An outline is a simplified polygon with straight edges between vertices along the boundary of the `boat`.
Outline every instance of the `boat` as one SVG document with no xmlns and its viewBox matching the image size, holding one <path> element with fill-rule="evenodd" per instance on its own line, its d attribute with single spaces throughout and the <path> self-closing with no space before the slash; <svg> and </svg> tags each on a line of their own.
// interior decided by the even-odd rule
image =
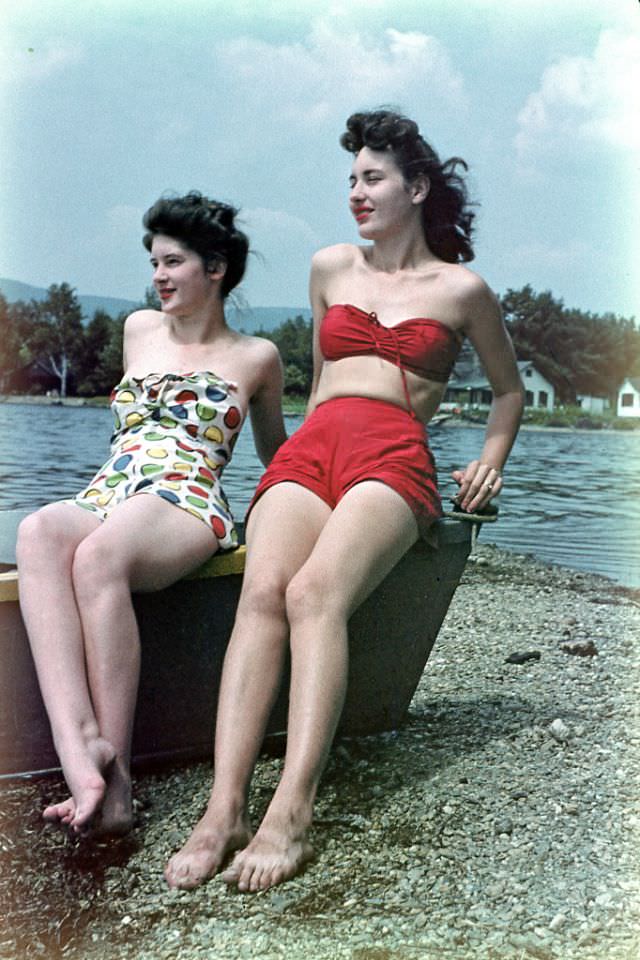
<svg viewBox="0 0 640 960">
<path fill-rule="evenodd" d="M 213 557 L 194 574 L 161 591 L 133 596 L 141 635 L 142 664 L 133 740 L 133 767 L 209 758 L 212 752 L 216 706 L 223 658 L 232 627 L 244 568 L 245 546 Z M 434 548 L 421 541 L 412 548 L 354 614 L 349 622 L 350 670 L 347 695 L 339 727 L 339 736 L 369 735 L 398 728 L 405 717 L 470 552 L 475 524 L 460 523 L 450 516 L 437 522 L 438 548 Z M 56 770 L 58 763 L 18 602 L 18 576 L 15 566 L 15 530 L 24 513 L 6 510 L 0 514 L 0 680 L 0 776 L 8 777 Z M 285 739 L 288 679 L 286 675 L 266 732 L 272 746 Z"/>
<path fill-rule="evenodd" d="M 450 413 L 443 412 L 434 414 L 432 418 L 428 421 L 428 429 L 430 430 L 443 424 L 452 418 L 452 414 Z"/>
</svg>

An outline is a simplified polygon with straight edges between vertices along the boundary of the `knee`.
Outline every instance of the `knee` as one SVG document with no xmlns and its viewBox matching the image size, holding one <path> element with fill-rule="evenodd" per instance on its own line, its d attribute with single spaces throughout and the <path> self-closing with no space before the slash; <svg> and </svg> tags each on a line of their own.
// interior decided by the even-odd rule
<svg viewBox="0 0 640 960">
<path fill-rule="evenodd" d="M 275 618 L 285 618 L 285 596 L 286 584 L 276 573 L 266 572 L 264 574 L 254 575 L 244 579 L 239 605 L 238 613 L 253 616 Z"/>
<path fill-rule="evenodd" d="M 94 598 L 101 593 L 123 582 L 128 585 L 128 574 L 116 550 L 100 537 L 90 535 L 81 542 L 75 551 L 72 564 L 72 578 L 75 591 L 79 601 Z"/>
<path fill-rule="evenodd" d="M 39 561 L 51 562 L 50 553 L 55 551 L 56 557 L 61 559 L 65 549 L 65 525 L 60 515 L 57 504 L 51 504 L 25 517 L 18 526 L 16 545 L 16 558 L 19 567 Z"/>
<path fill-rule="evenodd" d="M 328 578 L 313 571 L 309 571 L 302 568 L 290 582 L 286 591 L 286 612 L 290 625 L 305 619 L 316 619 L 322 616 L 338 614 L 340 609 L 339 596 Z"/>
</svg>

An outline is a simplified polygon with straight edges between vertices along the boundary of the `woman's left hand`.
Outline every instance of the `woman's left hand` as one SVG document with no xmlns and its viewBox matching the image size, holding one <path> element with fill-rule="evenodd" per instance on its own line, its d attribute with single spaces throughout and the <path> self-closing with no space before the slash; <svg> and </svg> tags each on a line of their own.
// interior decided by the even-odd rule
<svg viewBox="0 0 640 960">
<path fill-rule="evenodd" d="M 475 512 L 486 506 L 502 489 L 503 481 L 499 470 L 478 460 L 474 460 L 463 470 L 456 470 L 452 472 L 452 477 L 460 488 L 455 498 L 459 506 L 467 512 Z"/>
</svg>

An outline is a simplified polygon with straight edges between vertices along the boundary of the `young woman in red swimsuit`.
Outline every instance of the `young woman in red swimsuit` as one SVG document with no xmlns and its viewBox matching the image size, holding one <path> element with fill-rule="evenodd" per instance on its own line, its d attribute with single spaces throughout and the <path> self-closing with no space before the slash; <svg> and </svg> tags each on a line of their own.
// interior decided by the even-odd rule
<svg viewBox="0 0 640 960">
<path fill-rule="evenodd" d="M 351 614 L 419 537 L 428 537 L 432 522 L 441 515 L 434 464 L 427 444 L 425 426 L 439 405 L 463 337 L 468 337 L 479 353 L 495 395 L 480 457 L 455 474 L 461 508 L 472 512 L 483 507 L 502 489 L 501 472 L 516 435 L 523 407 L 523 393 L 512 348 L 496 298 L 480 277 L 459 263 L 473 258 L 470 240 L 472 218 L 456 159 L 443 163 L 420 135 L 415 123 L 388 110 L 350 116 L 341 143 L 354 157 L 350 180 L 350 207 L 365 245 L 340 244 L 320 251 L 313 259 L 310 290 L 315 322 L 314 346 L 315 372 L 306 422 L 277 453 L 258 486 L 247 522 L 247 564 L 237 618 L 224 665 L 216 731 L 215 780 L 207 811 L 182 850 L 168 864 L 165 875 L 171 887 L 192 888 L 217 872 L 231 851 L 238 851 L 222 878 L 242 891 L 261 891 L 294 875 L 313 854 L 308 838 L 315 795 L 341 713 L 348 672 L 347 622 Z M 247 812 L 247 792 L 270 712 L 279 687 L 287 646 L 292 656 L 287 749 L 282 777 L 258 832 L 252 835 Z"/>
</svg>

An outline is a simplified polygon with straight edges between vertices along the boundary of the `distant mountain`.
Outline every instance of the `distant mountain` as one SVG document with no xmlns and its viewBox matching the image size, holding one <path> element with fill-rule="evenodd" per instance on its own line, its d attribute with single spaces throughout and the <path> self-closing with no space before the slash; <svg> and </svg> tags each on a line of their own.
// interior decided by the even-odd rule
<svg viewBox="0 0 640 960">
<path fill-rule="evenodd" d="M 307 320 L 311 318 L 311 310 L 307 307 L 269 307 L 237 306 L 231 303 L 227 309 L 228 320 L 235 328 L 251 334 L 260 329 L 270 331 L 288 319 L 301 315 Z M 114 318 L 123 313 L 129 313 L 140 307 L 140 302 L 117 298 L 78 294 L 78 298 L 87 321 L 92 318 L 96 310 L 102 310 Z M 0 278 L 0 291 L 10 304 L 19 300 L 28 302 L 33 299 L 39 301 L 45 299 L 48 290 L 6 278 Z"/>
<path fill-rule="evenodd" d="M 123 312 L 129 313 L 141 306 L 139 302 L 119 298 L 105 297 L 77 294 L 86 320 L 92 318 L 96 310 L 102 310 L 114 318 Z M 45 299 L 47 295 L 47 289 L 32 286 L 21 282 L 6 278 L 0 278 L 0 291 L 8 302 L 12 303 L 20 300 L 27 302 L 33 299 L 39 301 Z"/>
</svg>

